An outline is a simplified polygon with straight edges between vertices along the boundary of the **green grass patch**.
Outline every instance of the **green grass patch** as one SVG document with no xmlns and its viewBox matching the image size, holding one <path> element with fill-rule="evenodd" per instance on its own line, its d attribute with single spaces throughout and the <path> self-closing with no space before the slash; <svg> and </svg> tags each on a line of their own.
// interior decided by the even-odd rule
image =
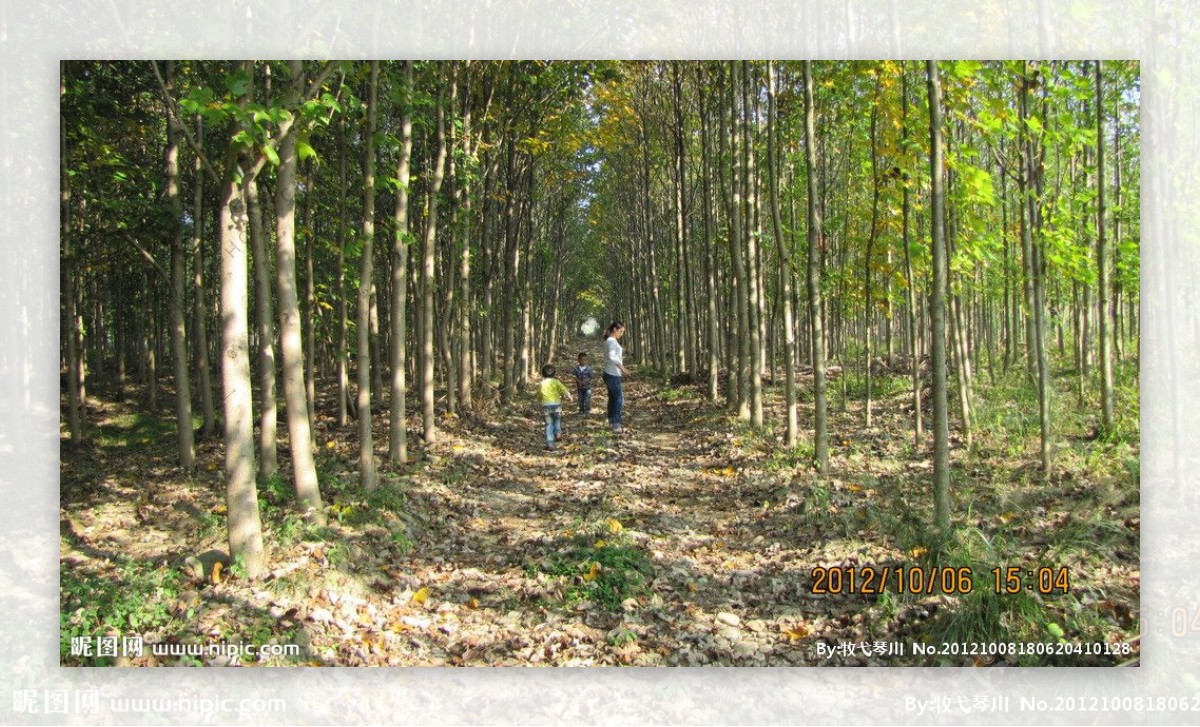
<svg viewBox="0 0 1200 727">
<path fill-rule="evenodd" d="M 185 578 L 179 571 L 165 565 L 125 562 L 118 565 L 113 578 L 80 571 L 63 569 L 60 576 L 60 663 L 93 666 L 111 665 L 114 658 L 73 656 L 71 652 L 72 637 L 94 637 L 114 632 L 123 636 L 133 636 L 152 631 L 180 631 L 185 623 L 170 612 L 168 603 L 177 599 Z"/>
<path fill-rule="evenodd" d="M 177 428 L 174 419 L 162 418 L 141 412 L 129 412 L 112 417 L 96 428 L 95 437 L 98 445 L 107 448 L 119 448 L 142 447 L 159 443 L 172 443 L 177 432 Z"/>
<path fill-rule="evenodd" d="M 652 569 L 645 553 L 622 534 L 612 535 L 607 539 L 598 535 L 576 535 L 534 570 L 564 579 L 565 585 L 563 593 L 566 603 L 573 604 L 587 600 L 612 610 L 619 610 L 623 601 L 645 594 Z"/>
</svg>

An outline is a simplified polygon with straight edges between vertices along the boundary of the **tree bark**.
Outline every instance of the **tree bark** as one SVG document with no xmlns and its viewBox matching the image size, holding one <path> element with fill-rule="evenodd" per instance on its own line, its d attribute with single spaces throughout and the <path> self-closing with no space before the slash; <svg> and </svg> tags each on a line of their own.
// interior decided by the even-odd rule
<svg viewBox="0 0 1200 727">
<path fill-rule="evenodd" d="M 1102 429 L 1106 432 L 1112 431 L 1114 417 L 1113 374 L 1110 325 L 1108 308 L 1109 300 L 1109 256 L 1105 234 L 1105 190 L 1104 139 L 1103 118 L 1104 114 L 1101 61 L 1097 60 L 1094 67 L 1096 100 L 1097 207 L 1097 249 L 1096 253 L 1098 272 L 1098 323 L 1101 388 Z"/>
<path fill-rule="evenodd" d="M 170 321 L 172 353 L 176 393 L 176 417 L 180 464 L 186 473 L 191 473 L 195 464 L 194 433 L 192 428 L 191 403 L 185 320 L 183 308 L 184 286 L 184 254 L 182 220 L 183 210 L 178 181 L 178 129 L 173 115 L 169 114 L 167 124 L 167 172 L 166 195 L 172 216 Z M 169 61 L 166 65 L 166 78 L 169 91 L 172 87 L 172 65 Z M 73 422 L 72 434 L 74 439 L 77 423 Z M 64 196 L 68 193 L 64 174 Z M 64 298 L 70 301 L 70 292 L 64 294 Z"/>
<path fill-rule="evenodd" d="M 375 159 L 374 138 L 376 125 L 379 61 L 372 61 L 370 65 L 369 96 L 364 133 L 364 178 L 363 183 L 364 205 L 362 221 L 363 249 L 362 247 L 358 300 L 357 336 L 358 340 L 357 373 L 357 408 L 359 443 L 359 484 L 366 491 L 374 490 L 378 483 L 377 469 L 373 449 L 373 437 L 371 407 L 370 300 L 373 281 L 373 259 L 375 191 Z"/>
<path fill-rule="evenodd" d="M 60 114 L 60 165 L 61 185 L 60 194 L 62 250 L 62 294 L 65 310 L 64 333 L 67 364 L 68 410 L 68 428 L 71 444 L 80 445 L 82 434 L 82 415 L 81 386 L 82 376 L 81 353 L 78 343 L 78 334 L 76 298 L 76 258 L 72 244 L 74 239 L 71 190 L 66 141 L 66 117 Z M 60 62 L 60 100 L 66 93 L 66 62 Z M 168 151 L 168 169 L 170 169 L 170 155 Z"/>
<path fill-rule="evenodd" d="M 258 470 L 260 478 L 272 477 L 278 470 L 277 437 L 276 370 L 271 302 L 270 267 L 258 194 L 257 180 L 246 180 L 243 186 L 243 193 L 247 201 L 249 216 L 249 229 L 255 285 L 255 325 L 257 336 L 260 409 L 259 444 L 260 454 Z"/>
<path fill-rule="evenodd" d="M 803 61 L 804 83 L 805 131 L 807 186 L 808 195 L 807 210 L 809 231 L 808 242 L 808 298 L 809 318 L 812 326 L 814 387 L 814 450 L 817 469 L 823 475 L 828 469 L 828 446 L 824 340 L 823 335 L 819 255 L 822 242 L 821 221 L 817 203 L 818 193 L 816 175 L 818 167 L 813 98 L 813 82 L 810 61 Z"/>
<path fill-rule="evenodd" d="M 795 383 L 794 346 L 794 329 L 792 303 L 792 275 L 790 255 L 783 238 L 778 183 L 780 169 L 777 133 L 775 118 L 777 113 L 775 68 L 769 61 L 767 68 L 769 104 L 767 117 L 768 131 L 767 145 L 768 157 L 768 174 L 773 230 L 779 262 L 780 296 L 783 308 L 783 336 L 787 433 L 786 446 L 793 449 L 798 443 L 798 419 Z"/>
<path fill-rule="evenodd" d="M 245 204 L 230 173 L 221 186 L 219 215 L 222 339 L 222 369 L 227 513 L 230 556 L 241 561 L 249 578 L 256 579 L 266 570 L 255 476 L 251 379 L 248 348 L 248 280 Z"/>
<path fill-rule="evenodd" d="M 933 285 L 930 307 L 932 334 L 932 351 L 934 411 L 934 472 L 933 493 L 936 527 L 946 536 L 950 530 L 949 478 L 950 473 L 946 360 L 946 305 L 947 271 L 944 224 L 943 160 L 940 81 L 936 61 L 930 60 L 926 62 L 927 83 L 930 112 L 930 142 L 931 214 Z"/>
<path fill-rule="evenodd" d="M 193 334 L 195 361 L 203 417 L 202 436 L 207 439 L 216 433 L 216 423 L 208 352 L 209 348 L 205 317 L 206 298 L 204 284 L 203 228 L 204 212 L 203 196 L 204 180 L 202 173 L 202 157 L 197 153 L 194 167 L 195 177 L 192 247 L 193 255 L 193 309 L 194 317 Z M 203 122 L 198 118 L 196 137 L 198 145 L 203 139 Z"/>
<path fill-rule="evenodd" d="M 411 155 L 412 149 L 412 122 L 410 113 L 413 78 L 412 60 L 404 64 L 404 92 L 400 122 L 401 144 L 397 168 L 397 194 L 394 218 L 395 226 L 391 275 L 392 279 L 391 332 L 390 347 L 391 381 L 389 449 L 390 464 L 395 468 L 407 462 L 406 404 L 407 386 L 407 338 L 408 248 L 410 239 L 408 211 Z"/>
<path fill-rule="evenodd" d="M 423 251 L 422 280 L 422 346 L 421 369 L 423 426 L 423 437 L 426 445 L 432 444 L 437 438 L 434 392 L 434 349 L 433 345 L 435 270 L 438 199 L 443 181 L 447 150 L 447 138 L 445 126 L 443 99 L 439 88 L 436 104 L 436 135 L 437 149 L 432 178 L 425 205 L 425 218 L 426 224 Z"/>
<path fill-rule="evenodd" d="M 277 276 L 281 349 L 283 364 L 283 384 L 295 491 L 298 499 L 307 508 L 307 516 L 316 524 L 324 524 L 324 514 L 313 452 L 312 433 L 309 416 L 309 403 L 304 372 L 304 356 L 295 269 L 295 198 L 297 159 L 296 150 L 297 132 L 295 128 L 280 141 L 278 152 L 281 162 L 277 174 L 275 209 L 276 214 Z M 293 60 L 290 64 L 292 87 L 289 93 L 291 101 L 296 99 L 301 81 L 301 63 Z"/>
</svg>

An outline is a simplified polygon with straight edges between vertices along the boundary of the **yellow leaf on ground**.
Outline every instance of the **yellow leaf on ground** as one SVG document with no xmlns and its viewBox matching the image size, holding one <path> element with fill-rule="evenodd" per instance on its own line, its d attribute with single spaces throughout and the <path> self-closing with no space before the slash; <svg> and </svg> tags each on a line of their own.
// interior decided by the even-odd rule
<svg viewBox="0 0 1200 727">
<path fill-rule="evenodd" d="M 908 551 L 908 555 L 914 558 L 920 557 L 924 555 L 928 552 L 927 548 L 920 546 L 918 546 Z"/>
<path fill-rule="evenodd" d="M 619 533 L 623 530 L 623 526 L 619 521 L 613 518 L 607 519 L 607 525 L 609 532 L 614 534 Z"/>
<path fill-rule="evenodd" d="M 858 493 L 864 489 L 860 485 L 854 484 L 848 484 L 846 488 L 852 492 Z"/>
<path fill-rule="evenodd" d="M 784 629 L 783 634 L 791 640 L 797 640 L 802 639 L 809 635 L 811 631 L 808 627 L 803 624 L 798 624 L 789 629 Z"/>
<path fill-rule="evenodd" d="M 428 587 L 422 587 L 411 596 L 411 602 L 421 604 L 426 601 L 430 594 Z"/>
<path fill-rule="evenodd" d="M 336 444 L 335 440 L 330 439 L 325 445 L 327 449 L 331 449 L 335 448 Z"/>
<path fill-rule="evenodd" d="M 214 563 L 211 578 L 212 583 L 217 584 L 221 583 L 221 579 L 222 563 L 218 561 Z"/>
<path fill-rule="evenodd" d="M 583 575 L 584 581 L 590 582 L 594 581 L 598 578 L 601 568 L 600 564 L 597 562 L 593 562 L 589 571 L 589 572 Z"/>
<path fill-rule="evenodd" d="M 478 598 L 473 597 L 467 603 L 468 607 L 472 609 L 476 609 L 480 607 L 480 602 Z"/>
<path fill-rule="evenodd" d="M 607 544 L 605 540 L 599 538 L 593 545 L 594 548 L 598 548 L 605 547 Z"/>
</svg>

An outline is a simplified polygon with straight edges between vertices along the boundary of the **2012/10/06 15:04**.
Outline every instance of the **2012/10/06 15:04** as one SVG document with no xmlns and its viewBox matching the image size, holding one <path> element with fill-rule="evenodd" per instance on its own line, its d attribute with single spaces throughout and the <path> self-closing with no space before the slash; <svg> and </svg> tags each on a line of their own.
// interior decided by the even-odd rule
<svg viewBox="0 0 1200 727">
<path fill-rule="evenodd" d="M 857 594 L 874 595 L 890 590 L 899 593 L 945 594 L 950 595 L 971 593 L 975 587 L 974 569 L 970 567 L 948 567 L 861 566 L 857 567 L 814 567 L 811 572 L 813 581 L 809 591 L 814 594 L 843 595 Z M 1028 569 L 1010 566 L 990 568 L 992 590 L 998 594 L 1015 594 L 1026 590 L 1045 595 L 1066 594 L 1070 589 L 1069 568 L 1045 566 Z"/>
</svg>

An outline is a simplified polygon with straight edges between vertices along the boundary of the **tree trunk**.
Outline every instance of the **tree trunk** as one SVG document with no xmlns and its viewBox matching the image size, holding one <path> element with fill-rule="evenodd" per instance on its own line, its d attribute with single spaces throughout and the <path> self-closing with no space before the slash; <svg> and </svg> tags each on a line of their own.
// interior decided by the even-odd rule
<svg viewBox="0 0 1200 727">
<path fill-rule="evenodd" d="M 823 474 L 827 470 L 828 456 L 827 412 L 821 293 L 819 256 L 822 242 L 821 219 L 817 204 L 818 191 L 816 179 L 818 164 L 815 145 L 816 141 L 813 100 L 813 82 L 810 61 L 803 61 L 804 87 L 806 166 L 808 192 L 807 209 L 809 231 L 808 242 L 808 299 L 809 317 L 812 328 L 815 413 L 814 451 L 818 471 Z"/>
<path fill-rule="evenodd" d="M 783 308 L 783 336 L 787 433 L 786 446 L 793 449 L 798 443 L 798 423 L 794 358 L 794 329 L 792 303 L 792 275 L 790 255 L 783 238 L 778 183 L 780 168 L 776 123 L 776 79 L 773 64 L 768 62 L 767 70 L 768 82 L 768 105 L 767 125 L 768 176 L 773 229 L 779 263 L 780 291 L 779 295 Z"/>
<path fill-rule="evenodd" d="M 718 370 L 719 366 L 718 351 L 719 339 L 718 322 L 715 249 L 712 230 L 713 222 L 711 179 L 711 164 L 709 156 L 709 135 L 707 122 L 708 104 L 706 89 L 707 85 L 703 77 L 698 77 L 697 87 L 700 94 L 700 111 L 699 115 L 701 131 L 702 167 L 701 171 L 703 204 L 705 279 L 705 293 L 707 308 L 707 378 L 706 395 L 709 401 L 715 401 L 718 395 Z"/>
<path fill-rule="evenodd" d="M 171 228 L 171 284 L 170 311 L 171 341 L 176 393 L 176 417 L 180 464 L 186 473 L 191 473 L 195 463 L 194 437 L 191 418 L 190 384 L 188 370 L 186 332 L 183 307 L 184 287 L 184 257 L 182 219 L 183 211 L 178 182 L 178 131 L 173 114 L 168 114 L 167 133 L 167 165 L 166 196 L 172 217 Z M 167 62 L 165 75 L 168 92 L 173 89 L 172 64 Z M 73 414 L 72 439 L 77 439 L 78 413 L 77 407 Z M 66 203 L 69 194 L 64 173 L 64 213 L 70 209 Z M 64 215 L 64 241 L 69 227 L 69 217 Z M 70 290 L 64 292 L 64 299 L 70 302 Z M 68 307 L 68 321 L 72 311 Z"/>
<path fill-rule="evenodd" d="M 258 199 L 258 182 L 246 180 L 243 186 L 249 214 L 249 229 L 255 285 L 255 326 L 257 335 L 260 408 L 259 442 L 260 454 L 258 471 L 260 477 L 266 479 L 278 471 L 277 437 L 276 370 L 271 302 L 270 267 L 260 206 Z"/>
<path fill-rule="evenodd" d="M 305 347 L 305 375 L 307 410 L 311 444 L 315 447 L 315 440 L 312 436 L 315 424 L 315 353 L 316 347 L 315 324 L 316 316 L 313 241 L 316 236 L 313 215 L 313 200 L 315 196 L 315 177 L 310 168 L 306 181 L 305 208 L 305 253 L 306 267 L 305 290 L 305 304 L 302 314 L 305 325 L 304 340 L 308 343 Z"/>
<path fill-rule="evenodd" d="M 392 279 L 391 330 L 390 349 L 391 375 L 389 458 L 393 469 L 407 462 L 406 407 L 407 381 L 407 351 L 406 347 L 407 331 L 406 311 L 408 287 L 408 248 L 410 240 L 408 212 L 410 169 L 412 146 L 412 122 L 410 114 L 413 74 L 412 61 L 408 60 L 404 67 L 404 94 L 401 106 L 401 145 L 397 168 L 397 195 L 394 219 L 395 225 L 391 274 Z"/>
<path fill-rule="evenodd" d="M 435 269 L 438 199 L 443 181 L 447 150 L 447 138 L 445 126 L 443 101 L 440 88 L 436 104 L 436 135 L 437 149 L 431 185 L 426 199 L 425 212 L 426 224 L 423 250 L 422 283 L 422 352 L 421 363 L 423 436 L 426 446 L 436 441 L 437 433 L 434 403 L 434 350 L 433 345 Z"/>
<path fill-rule="evenodd" d="M 747 285 L 749 318 L 750 418 L 752 426 L 763 426 L 762 375 L 764 352 L 763 330 L 762 326 L 763 308 L 760 292 L 761 267 L 759 263 L 759 234 L 753 219 L 757 203 L 755 158 L 750 122 L 746 117 L 750 112 L 749 88 L 751 84 L 750 66 L 747 61 L 742 61 L 742 101 L 741 132 L 743 136 L 742 155 L 743 215 Z"/>
<path fill-rule="evenodd" d="M 222 341 L 221 364 L 222 368 L 227 515 L 230 555 L 242 563 L 249 579 L 256 579 L 266 570 L 255 476 L 251 379 L 248 348 L 248 279 L 245 204 L 231 175 L 221 185 L 219 213 Z"/>
<path fill-rule="evenodd" d="M 204 218 L 202 160 L 198 154 L 195 161 L 195 183 L 192 246 L 193 256 L 193 309 L 194 317 L 193 334 L 195 361 L 203 417 L 202 436 L 206 439 L 211 437 L 217 432 L 209 360 L 209 347 L 205 317 L 206 298 L 204 285 L 203 226 Z M 203 122 L 197 118 L 196 142 L 201 145 L 203 139 Z"/>
<path fill-rule="evenodd" d="M 949 534 L 950 528 L 948 407 L 946 365 L 946 310 L 947 264 L 945 246 L 944 221 L 943 160 L 940 82 L 936 61 L 928 60 L 926 65 L 930 118 L 930 140 L 931 214 L 933 285 L 931 300 L 932 351 L 934 410 L 934 476 L 933 489 L 936 525 L 943 535 Z"/>
<path fill-rule="evenodd" d="M 466 229 L 455 232 L 462 238 L 458 257 L 459 277 L 459 301 L 457 322 L 458 346 L 458 397 L 461 408 L 469 412 L 473 406 L 472 393 L 474 376 L 471 365 L 473 308 L 471 298 L 471 224 L 473 220 L 470 173 L 463 175 L 463 180 L 455 185 L 456 193 L 461 195 Z M 466 90 L 463 106 L 462 122 L 465 155 L 468 160 L 474 158 L 477 144 L 472 138 L 470 86 L 469 79 L 464 85 Z"/>
<path fill-rule="evenodd" d="M 878 91 L 876 91 L 876 102 L 873 106 L 870 121 L 870 150 L 872 182 L 872 211 L 864 262 L 865 284 L 865 365 L 864 369 L 865 379 L 865 401 L 864 405 L 865 427 L 872 428 L 872 375 L 871 364 L 873 339 L 872 274 L 871 264 L 877 234 L 880 193 L 880 185 L 876 134 L 878 110 Z"/>
<path fill-rule="evenodd" d="M 358 341 L 357 372 L 357 410 L 359 441 L 359 484 L 365 490 L 371 491 L 379 484 L 374 454 L 371 406 L 370 299 L 373 282 L 374 209 L 375 205 L 375 159 L 374 138 L 376 125 L 379 61 L 372 61 L 370 65 L 369 96 L 364 134 L 364 178 L 363 183 L 364 205 L 362 221 L 363 247 L 362 251 L 358 297 L 357 335 Z"/>
<path fill-rule="evenodd" d="M 1110 324 L 1108 311 L 1109 297 L 1109 256 L 1105 234 L 1105 178 L 1103 118 L 1104 114 L 1101 63 L 1098 59 L 1095 63 L 1096 114 L 1097 190 L 1097 223 L 1098 313 L 1099 355 L 1100 356 L 1102 428 L 1105 432 L 1111 431 L 1113 426 L 1114 408 L 1113 376 Z"/>
<path fill-rule="evenodd" d="M 1040 162 L 1034 153 L 1034 142 L 1026 121 L 1029 117 L 1028 106 L 1028 91 L 1031 82 L 1027 73 L 1022 75 L 1019 108 L 1020 127 L 1023 135 L 1022 144 L 1023 161 L 1021 197 L 1024 202 L 1023 227 L 1024 244 L 1029 252 L 1028 275 L 1030 280 L 1032 336 L 1037 392 L 1039 399 L 1039 416 L 1041 432 L 1040 460 L 1043 474 L 1049 477 L 1051 462 L 1050 442 L 1049 387 L 1048 365 L 1046 360 L 1043 285 L 1043 257 L 1041 253 L 1042 244 L 1037 206 L 1041 188 Z M 1039 244 L 1034 246 L 1033 237 L 1035 228 L 1039 234 Z"/>
<path fill-rule="evenodd" d="M 71 444 L 79 445 L 82 435 L 82 405 L 80 393 L 82 376 L 81 355 L 78 339 L 76 296 L 76 259 L 72 244 L 74 238 L 72 208 L 72 201 L 66 142 L 66 118 L 60 114 L 60 162 L 61 186 L 60 192 L 62 251 L 62 294 L 65 310 L 64 333 L 67 364 L 68 408 L 68 428 Z M 60 62 L 60 98 L 66 94 L 66 62 Z M 168 150 L 168 192 L 171 188 L 171 156 Z M 191 448 L 183 450 L 181 433 L 181 459 L 184 452 L 191 453 Z M 190 463 L 186 463 L 184 468 L 190 468 Z M 191 431 L 189 423 L 188 430 L 190 438 Z"/>
<path fill-rule="evenodd" d="M 339 117 L 338 130 L 338 182 L 336 235 L 338 252 L 336 271 L 336 284 L 338 304 L 338 337 L 336 355 L 337 362 L 336 369 L 338 406 L 337 421 L 338 428 L 343 427 L 348 423 L 349 396 L 348 363 L 348 297 L 346 293 L 345 274 L 345 266 L 346 192 L 347 187 L 346 174 L 345 125 L 343 117 Z"/>
<path fill-rule="evenodd" d="M 920 448 L 923 436 L 922 385 L 920 374 L 921 348 L 917 322 L 918 302 L 916 292 L 916 281 L 912 265 L 909 234 L 910 196 L 910 176 L 907 170 L 902 173 L 902 242 L 904 249 L 905 270 L 908 304 L 907 329 L 910 342 L 912 358 L 912 392 L 914 412 L 914 448 Z M 902 112 L 902 147 L 907 148 L 908 138 L 907 116 L 908 107 L 907 76 L 902 67 L 901 78 Z"/>
<path fill-rule="evenodd" d="M 277 172 L 276 199 L 277 277 L 281 350 L 283 362 L 283 384 L 295 491 L 298 499 L 307 508 L 307 516 L 316 524 L 324 524 L 324 514 L 313 452 L 312 431 L 310 427 L 308 394 L 304 374 L 304 356 L 295 269 L 295 199 L 297 159 L 296 151 L 297 131 L 293 129 L 280 142 L 278 152 L 281 161 Z M 297 98 L 301 76 L 301 62 L 292 60 L 290 67 L 292 80 L 291 99 Z"/>
</svg>

